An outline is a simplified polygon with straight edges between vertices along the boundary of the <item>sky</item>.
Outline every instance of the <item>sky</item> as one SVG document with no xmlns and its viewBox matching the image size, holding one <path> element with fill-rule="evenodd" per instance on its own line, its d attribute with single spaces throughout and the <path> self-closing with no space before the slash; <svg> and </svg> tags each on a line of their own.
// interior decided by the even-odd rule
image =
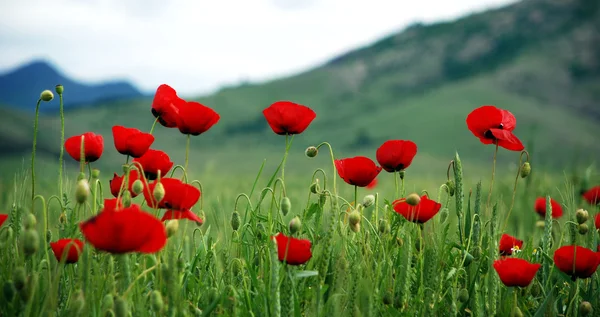
<svg viewBox="0 0 600 317">
<path fill-rule="evenodd" d="M 153 92 L 162 83 L 170 84 L 183 96 L 209 93 L 225 85 L 234 85 L 243 81 L 264 81 L 291 75 L 317 66 L 350 50 L 370 44 L 415 22 L 429 23 L 454 19 L 467 14 L 509 4 L 515 0 L 422 0 L 416 1 L 396 0 L 146 0 L 21 0 L 0 2 L 0 74 L 35 59 L 47 59 L 67 76 L 90 83 L 118 79 L 128 80 L 145 92 Z"/>
</svg>

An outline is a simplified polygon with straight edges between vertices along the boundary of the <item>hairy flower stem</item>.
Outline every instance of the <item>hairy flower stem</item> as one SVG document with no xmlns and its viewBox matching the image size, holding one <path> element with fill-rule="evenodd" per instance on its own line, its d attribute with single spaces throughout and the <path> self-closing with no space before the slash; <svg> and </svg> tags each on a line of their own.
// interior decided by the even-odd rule
<svg viewBox="0 0 600 317">
<path fill-rule="evenodd" d="M 153 132 L 157 123 L 158 122 L 160 117 L 158 115 L 154 121 L 150 131 L 149 134 L 153 134 Z"/>
<path fill-rule="evenodd" d="M 491 199 L 493 188 L 495 176 L 496 165 L 498 149 L 498 144 L 496 143 L 493 159 L 492 173 L 491 182 L 486 205 L 486 213 L 489 213 L 489 205 L 491 201 Z"/>
<path fill-rule="evenodd" d="M 399 192 L 399 188 L 398 177 L 399 179 L 398 173 L 396 170 L 393 174 L 395 187 L 395 197 L 393 198 L 398 198 Z"/>
<path fill-rule="evenodd" d="M 286 132 L 285 139 L 285 149 L 284 156 L 282 161 L 281 174 L 281 179 L 284 184 L 285 178 L 284 179 L 285 172 L 284 174 L 286 162 L 289 151 L 290 146 L 289 141 L 289 136 Z"/>
<path fill-rule="evenodd" d="M 64 108 L 63 97 L 62 93 L 59 93 L 60 105 L 59 109 L 60 107 L 61 131 L 61 141 L 60 145 L 59 164 L 59 190 L 60 196 L 58 197 L 63 197 L 63 186 L 62 182 L 63 182 L 62 176 L 63 170 L 64 144 L 65 139 L 64 126 Z"/>
<path fill-rule="evenodd" d="M 530 161 L 529 160 L 529 153 L 526 151 L 522 151 L 520 156 L 519 159 L 519 168 L 516 175 L 512 194 L 511 204 L 509 209 L 502 229 L 501 232 L 504 232 L 508 224 L 509 218 L 513 209 L 515 201 L 517 184 L 520 176 L 523 165 L 522 162 L 522 158 L 523 154 L 526 154 L 527 158 L 526 162 Z"/>
<path fill-rule="evenodd" d="M 335 160 L 332 148 L 330 144 L 326 142 L 323 142 L 316 147 L 318 150 L 321 146 L 325 145 L 328 146 L 334 175 L 335 175 L 336 171 Z M 334 195 L 332 202 L 333 202 L 334 212 L 337 208 L 338 203 L 337 198 L 338 200 L 336 181 L 337 177 L 333 177 L 333 197 Z"/>
<path fill-rule="evenodd" d="M 190 145 L 191 135 L 189 134 L 187 135 L 186 146 L 186 150 L 184 168 L 184 173 L 187 173 L 188 169 L 188 165 L 189 155 Z"/>
<path fill-rule="evenodd" d="M 35 117 L 34 125 L 33 144 L 31 163 L 31 175 L 32 187 L 31 198 L 33 202 L 33 200 L 35 196 L 35 157 L 37 141 L 38 124 L 39 114 L 39 107 L 41 103 L 42 99 L 40 98 L 37 102 L 36 106 Z"/>
<path fill-rule="evenodd" d="M 358 190 L 358 186 L 355 185 L 354 188 L 354 208 L 357 208 Z"/>
</svg>

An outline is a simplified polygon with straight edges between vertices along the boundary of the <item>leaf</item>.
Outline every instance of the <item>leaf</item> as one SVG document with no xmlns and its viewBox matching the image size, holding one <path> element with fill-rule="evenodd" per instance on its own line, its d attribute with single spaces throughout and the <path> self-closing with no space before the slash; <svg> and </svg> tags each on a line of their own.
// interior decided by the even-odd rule
<svg viewBox="0 0 600 317">
<path fill-rule="evenodd" d="M 320 203 L 312 203 L 307 210 L 306 215 L 306 217 L 305 221 L 307 221 L 311 219 L 311 217 L 315 215 L 321 208 L 319 204 Z"/>
</svg>

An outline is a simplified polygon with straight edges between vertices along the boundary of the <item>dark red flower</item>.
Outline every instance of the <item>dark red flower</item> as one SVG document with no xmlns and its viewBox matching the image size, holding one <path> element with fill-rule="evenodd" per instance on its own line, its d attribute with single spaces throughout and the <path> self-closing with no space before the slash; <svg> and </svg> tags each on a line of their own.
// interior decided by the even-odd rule
<svg viewBox="0 0 600 317">
<path fill-rule="evenodd" d="M 566 274 L 570 275 L 573 280 L 577 278 L 588 278 L 592 276 L 600 263 L 600 253 L 594 252 L 594 251 L 583 247 L 570 245 L 571 246 L 563 246 L 557 249 L 554 253 L 554 262 L 557 268 Z"/>
<path fill-rule="evenodd" d="M 278 252 L 278 257 L 280 261 L 285 262 L 290 265 L 300 265 L 305 263 L 309 261 L 312 256 L 311 248 L 311 244 L 310 240 L 293 238 L 288 237 L 281 233 L 279 233 L 273 237 L 276 241 Z"/>
<path fill-rule="evenodd" d="M 595 186 L 583 194 L 584 199 L 589 203 L 589 204 L 594 205 L 600 204 L 600 186 Z"/>
<path fill-rule="evenodd" d="M 394 201 L 392 205 L 395 211 L 396 212 L 401 215 L 408 220 L 417 223 L 424 223 L 428 221 L 436 215 L 439 211 L 441 207 L 441 204 L 429 199 L 427 195 L 423 195 L 419 202 L 415 207 L 411 205 L 406 202 L 406 198 L 402 198 Z"/>
<path fill-rule="evenodd" d="M 155 253 L 161 250 L 165 246 L 167 238 L 165 228 L 161 221 L 150 214 L 141 210 L 139 205 L 133 204 L 129 207 L 116 209 L 116 199 L 105 201 L 103 210 L 93 217 L 84 222 L 80 223 L 80 229 L 86 240 L 97 249 L 115 254 L 119 254 L 132 252 L 149 253 Z"/>
<path fill-rule="evenodd" d="M 159 123 L 165 127 L 169 128 L 173 128 L 177 126 L 177 118 L 179 115 L 179 109 L 186 101 L 178 97 L 176 91 L 171 87 L 165 84 L 161 84 L 157 89 L 152 103 L 152 107 L 151 111 L 155 118 L 158 118 Z"/>
<path fill-rule="evenodd" d="M 507 110 L 501 109 L 491 105 L 486 105 L 473 110 L 467 117 L 466 122 L 469 130 L 484 144 L 495 144 L 508 150 L 515 151 L 522 151 L 524 147 L 520 140 L 512 133 L 516 126 L 516 119 L 512 113 Z"/>
<path fill-rule="evenodd" d="M 378 182 L 377 178 L 375 178 L 365 187 L 368 189 L 373 189 L 377 186 Z"/>
<path fill-rule="evenodd" d="M 4 222 L 8 219 L 8 214 L 0 214 L 0 226 L 2 226 Z"/>
<path fill-rule="evenodd" d="M 112 129 L 115 147 L 120 154 L 127 155 L 136 158 L 141 157 L 150 147 L 155 140 L 154 136 L 148 133 L 141 132 L 139 129 L 133 128 L 128 128 L 121 126 L 113 126 Z"/>
<path fill-rule="evenodd" d="M 177 126 L 181 133 L 197 136 L 207 131 L 220 120 L 219 114 L 212 109 L 197 102 L 188 102 L 183 104 L 179 108 L 179 114 L 177 117 Z"/>
<path fill-rule="evenodd" d="M 173 163 L 165 152 L 158 150 L 149 149 L 146 153 L 139 158 L 135 158 L 133 162 L 137 162 L 141 165 L 144 172 L 145 176 L 148 180 L 152 180 L 156 179 L 160 169 L 161 176 L 166 176 L 166 173 L 173 167 Z"/>
<path fill-rule="evenodd" d="M 109 181 L 110 189 L 111 193 L 114 197 L 118 197 L 125 175 L 120 176 L 114 173 L 113 179 Z M 140 176 L 138 170 L 132 169 L 129 174 L 129 184 L 127 188 L 123 188 L 123 190 L 128 190 L 133 198 L 138 195 L 132 191 L 132 187 L 134 182 L 139 179 L 143 182 L 143 178 Z"/>
<path fill-rule="evenodd" d="M 546 213 L 546 198 L 544 197 L 540 197 L 536 199 L 535 204 L 535 211 L 543 217 L 545 217 Z M 552 216 L 552 218 L 558 218 L 562 217 L 563 213 L 562 206 L 555 200 L 551 198 Z"/>
<path fill-rule="evenodd" d="M 66 255 L 65 263 L 69 264 L 78 262 L 79 256 L 83 251 L 84 244 L 82 240 L 76 239 L 61 239 L 57 241 L 50 243 L 53 252 L 56 258 L 60 262 Z"/>
<path fill-rule="evenodd" d="M 519 287 L 526 287 L 531 283 L 540 267 L 541 267 L 541 264 L 535 264 L 519 258 L 505 258 L 494 261 L 493 266 L 505 286 L 510 287 L 518 286 Z"/>
<path fill-rule="evenodd" d="M 346 183 L 360 187 L 365 187 L 371 183 L 375 179 L 382 169 L 382 168 L 378 166 L 369 158 L 362 156 L 357 156 L 355 157 L 335 160 L 335 164 L 338 174 Z"/>
<path fill-rule="evenodd" d="M 288 101 L 279 101 L 274 103 L 262 111 L 273 132 L 279 135 L 290 135 L 302 133 L 316 117 L 316 113 L 311 108 Z"/>
<path fill-rule="evenodd" d="M 157 180 L 149 185 L 149 190 L 144 190 L 144 196 L 147 203 L 151 208 L 161 208 L 168 209 L 161 220 L 163 221 L 173 219 L 186 219 L 194 221 L 199 225 L 203 224 L 203 220 L 191 211 L 192 206 L 199 200 L 201 193 L 199 189 L 192 185 L 184 183 L 178 179 L 172 178 L 161 178 L 160 182 L 161 182 L 165 190 L 165 194 L 163 198 L 160 202 L 156 202 L 152 194 L 157 183 Z"/>
<path fill-rule="evenodd" d="M 388 140 L 379 147 L 376 152 L 376 159 L 383 169 L 390 173 L 403 170 L 409 167 L 413 160 L 417 152 L 417 146 L 414 142 L 407 140 Z"/>
<path fill-rule="evenodd" d="M 507 234 L 503 234 L 499 242 L 499 249 L 500 255 L 512 255 L 513 251 L 512 250 L 515 246 L 521 249 L 523 245 L 523 241 L 516 238 Z"/>
<path fill-rule="evenodd" d="M 104 145 L 102 136 L 91 132 L 87 132 L 81 135 L 72 136 L 65 141 L 65 148 L 68 154 L 76 161 L 80 161 L 81 141 L 83 135 L 84 138 L 84 152 L 85 162 L 93 162 L 99 159 L 103 152 Z"/>
</svg>

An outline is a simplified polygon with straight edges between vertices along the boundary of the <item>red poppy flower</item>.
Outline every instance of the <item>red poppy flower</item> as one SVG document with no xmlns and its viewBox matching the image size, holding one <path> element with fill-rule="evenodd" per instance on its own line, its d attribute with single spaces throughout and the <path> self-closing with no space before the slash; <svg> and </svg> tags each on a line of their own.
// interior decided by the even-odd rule
<svg viewBox="0 0 600 317">
<path fill-rule="evenodd" d="M 505 258 L 494 261 L 493 266 L 503 283 L 508 287 L 512 287 L 516 286 L 521 287 L 525 287 L 530 284 L 541 266 L 541 264 L 535 264 L 519 258 Z"/>
<path fill-rule="evenodd" d="M 392 203 L 394 210 L 408 220 L 417 223 L 424 223 L 428 221 L 436 215 L 439 211 L 441 207 L 441 204 L 429 199 L 427 195 L 423 195 L 419 202 L 415 207 L 411 205 L 406 202 L 406 198 L 402 198 L 397 200 Z"/>
<path fill-rule="evenodd" d="M 145 176 L 148 180 L 152 180 L 156 179 L 159 171 L 161 172 L 161 176 L 165 176 L 173 166 L 173 163 L 165 152 L 158 150 L 149 149 L 146 153 L 139 158 L 135 158 L 133 162 L 137 162 L 141 165 L 144 172 Z"/>
<path fill-rule="evenodd" d="M 535 211 L 543 217 L 545 217 L 546 213 L 546 198 L 544 197 L 540 197 L 536 199 L 535 204 Z M 562 206 L 555 200 L 551 198 L 552 216 L 552 218 L 558 218 L 562 217 L 563 213 Z"/>
<path fill-rule="evenodd" d="M 79 260 L 79 255 L 83 252 L 84 242 L 78 239 L 61 239 L 57 241 L 50 243 L 53 252 L 56 258 L 60 262 L 66 255 L 65 263 L 69 264 L 71 263 L 75 263 Z"/>
<path fill-rule="evenodd" d="M 589 203 L 589 204 L 594 205 L 600 204 L 600 186 L 595 186 L 583 194 L 584 199 Z"/>
<path fill-rule="evenodd" d="M 285 262 L 290 265 L 300 265 L 305 263 L 309 261 L 312 256 L 311 248 L 311 244 L 310 240 L 293 238 L 288 237 L 281 233 L 279 233 L 273 237 L 277 244 L 278 253 L 278 257 L 280 261 Z"/>
<path fill-rule="evenodd" d="M 512 133 L 516 126 L 516 119 L 512 113 L 506 110 L 490 105 L 486 105 L 473 110 L 467 117 L 466 122 L 469 130 L 484 144 L 495 144 L 508 150 L 515 151 L 522 151 L 524 147 L 520 140 Z"/>
<path fill-rule="evenodd" d="M 316 113 L 311 108 L 288 101 L 279 101 L 274 103 L 267 108 L 263 110 L 263 114 L 274 133 L 281 135 L 290 135 L 302 133 L 316 117 Z"/>
<path fill-rule="evenodd" d="M 65 148 L 69 155 L 76 161 L 80 161 L 81 141 L 82 135 L 84 138 L 84 156 L 85 162 L 93 162 L 99 159 L 103 152 L 104 145 L 102 136 L 91 132 L 87 132 L 81 135 L 72 136 L 65 141 Z"/>
<path fill-rule="evenodd" d="M 574 281 L 577 278 L 588 278 L 592 276 L 600 263 L 600 254 L 584 247 L 569 245 L 571 246 L 564 246 L 557 249 L 554 253 L 554 262 L 558 269 L 571 276 Z"/>
<path fill-rule="evenodd" d="M 375 178 L 365 187 L 368 189 L 373 189 L 377 186 L 378 182 L 377 178 Z"/>
<path fill-rule="evenodd" d="M 2 226 L 4 222 L 8 219 L 8 214 L 0 214 L 0 226 Z"/>
<path fill-rule="evenodd" d="M 122 182 L 124 181 L 125 175 L 120 176 L 114 173 L 113 179 L 109 181 L 110 189 L 111 193 L 114 197 L 118 197 L 120 191 L 122 186 Z M 140 176 L 138 170 L 132 169 L 129 174 L 129 184 L 127 188 L 123 188 L 129 191 L 132 197 L 138 196 L 132 191 L 132 187 L 134 182 L 139 179 L 144 180 Z"/>
<path fill-rule="evenodd" d="M 515 246 L 521 249 L 523 245 L 523 241 L 511 236 L 507 234 L 503 234 L 499 242 L 499 247 L 500 255 L 512 255 L 513 251 L 512 250 Z"/>
<path fill-rule="evenodd" d="M 150 214 L 141 210 L 140 205 L 134 204 L 126 208 L 114 209 L 116 203 L 116 199 L 112 202 L 105 202 L 104 209 L 95 216 L 80 224 L 81 231 L 87 241 L 97 249 L 115 254 L 120 254 L 132 252 L 149 253 L 155 253 L 161 250 L 165 246 L 167 239 L 165 228 L 161 221 Z"/>
<path fill-rule="evenodd" d="M 139 129 L 133 128 L 128 128 L 121 126 L 113 126 L 112 129 L 115 147 L 120 154 L 127 155 L 136 158 L 141 157 L 150 147 L 154 141 L 154 136 L 148 133 L 141 132 Z"/>
<path fill-rule="evenodd" d="M 165 84 L 161 84 L 157 89 L 153 101 L 151 111 L 155 118 L 158 118 L 159 123 L 165 127 L 169 128 L 173 128 L 177 126 L 177 118 L 179 115 L 179 109 L 186 101 L 178 97 L 176 91 L 171 87 Z"/>
<path fill-rule="evenodd" d="M 153 208 L 161 208 L 168 209 L 161 220 L 163 221 L 173 219 L 186 219 L 194 221 L 200 226 L 204 221 L 191 211 L 192 206 L 199 200 L 201 193 L 199 189 L 192 185 L 186 184 L 178 179 L 172 178 L 161 178 L 160 182 L 161 182 L 165 190 L 165 194 L 163 198 L 160 202 L 156 202 L 152 194 L 157 183 L 157 180 L 149 185 L 149 190 L 144 190 L 144 197 L 149 206 Z"/>
<path fill-rule="evenodd" d="M 207 131 L 220 120 L 219 114 L 212 109 L 197 102 L 188 102 L 183 104 L 179 108 L 179 114 L 177 117 L 177 126 L 181 133 L 186 134 L 190 134 L 196 136 L 201 134 Z"/>
<path fill-rule="evenodd" d="M 355 157 L 335 160 L 335 164 L 338 174 L 346 183 L 360 187 L 365 187 L 371 183 L 375 179 L 382 169 L 382 168 L 378 166 L 369 158 L 362 156 L 357 156 Z"/>
<path fill-rule="evenodd" d="M 403 170 L 409 167 L 417 152 L 417 146 L 414 142 L 407 140 L 388 140 L 379 147 L 376 152 L 376 159 L 383 169 L 390 173 Z"/>
</svg>

